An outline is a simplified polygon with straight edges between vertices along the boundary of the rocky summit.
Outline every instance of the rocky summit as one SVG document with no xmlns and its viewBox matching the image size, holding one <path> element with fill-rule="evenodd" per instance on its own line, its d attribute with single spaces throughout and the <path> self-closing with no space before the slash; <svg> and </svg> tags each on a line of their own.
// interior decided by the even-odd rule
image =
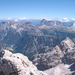
<svg viewBox="0 0 75 75">
<path fill-rule="evenodd" d="M 10 52 L 6 50 L 1 50 L 0 53 L 0 75 L 48 75 L 46 74 L 41 71 L 37 70 L 37 68 L 33 65 L 31 61 L 29 61 L 27 57 L 19 53 L 13 54 Z"/>
<path fill-rule="evenodd" d="M 67 37 L 65 38 L 59 42 L 59 43 L 54 46 L 50 48 L 46 48 L 48 47 L 41 49 L 41 50 L 38 54 L 34 55 L 31 59 L 35 65 L 36 65 L 39 70 L 46 70 L 48 71 L 44 71 L 50 75 L 72 75 L 70 74 L 74 75 L 75 73 L 74 74 L 75 68 L 75 45 L 74 41 Z"/>
<path fill-rule="evenodd" d="M 26 33 L 31 34 L 29 33 L 34 33 L 43 34 L 36 26 L 29 22 L 24 23 L 20 23 L 12 21 L 8 22 L 0 22 L 0 42 L 3 43 L 10 44 L 8 45 L 16 44 L 20 38 L 24 37 Z"/>
<path fill-rule="evenodd" d="M 45 19 L 41 19 L 43 20 L 38 24 L 37 25 L 38 28 L 41 29 L 47 29 L 51 28 L 49 29 L 54 28 L 52 29 L 60 27 L 64 27 L 65 26 L 61 23 L 63 22 L 58 21 L 54 21 L 52 20 L 50 21 Z"/>
</svg>

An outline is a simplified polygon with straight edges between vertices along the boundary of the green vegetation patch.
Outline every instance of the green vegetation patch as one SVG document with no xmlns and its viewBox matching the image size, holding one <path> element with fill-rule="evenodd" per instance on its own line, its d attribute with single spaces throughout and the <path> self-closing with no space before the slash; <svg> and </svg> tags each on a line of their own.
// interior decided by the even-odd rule
<svg viewBox="0 0 75 75">
<path fill-rule="evenodd" d="M 36 36 L 40 36 L 47 37 L 51 37 L 58 38 L 56 37 L 51 35 L 47 35 L 41 34 L 32 33 L 31 35 Z"/>
</svg>

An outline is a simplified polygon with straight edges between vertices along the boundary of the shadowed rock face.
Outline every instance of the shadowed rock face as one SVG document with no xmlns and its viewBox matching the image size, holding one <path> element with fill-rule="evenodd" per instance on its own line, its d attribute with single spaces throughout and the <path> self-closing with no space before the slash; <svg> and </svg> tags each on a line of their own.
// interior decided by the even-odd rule
<svg viewBox="0 0 75 75">
<path fill-rule="evenodd" d="M 4 75 L 4 74 L 1 70 L 0 75 Z"/>
<path fill-rule="evenodd" d="M 4 50 L 4 53 L 2 57 L 1 55 L 0 64 L 0 75 L 48 75 L 46 74 L 41 71 L 37 70 L 37 68 L 33 65 L 31 61 L 29 61 L 27 57 L 19 53 L 13 54 L 10 52 L 6 50 Z M 3 51 L 0 52 L 1 54 L 2 52 Z"/>
<path fill-rule="evenodd" d="M 1 22 L 0 25 L 0 42 L 3 43 L 13 45 L 11 44 L 16 44 L 20 38 L 24 37 L 26 32 L 27 33 L 29 34 L 32 33 L 43 34 L 43 32 L 36 27 L 36 26 L 29 22 L 24 23 L 20 23 L 12 21 L 10 22 Z M 13 40 L 14 40 L 14 41 L 13 42 Z"/>
<path fill-rule="evenodd" d="M 6 53 L 2 50 L 3 48 L 1 42 L 0 44 L 0 58 L 3 57 L 4 53 Z"/>
<path fill-rule="evenodd" d="M 69 64 L 69 65 L 73 63 L 75 63 L 75 43 L 69 38 L 67 37 L 65 38 L 56 45 L 53 47 L 49 48 L 45 48 L 37 54 L 32 57 L 31 60 L 32 60 L 34 65 L 36 65 L 38 69 L 43 70 L 44 70 L 55 67 L 56 66 L 59 64 L 64 63 L 65 64 Z M 70 70 L 72 68 L 71 66 Z M 40 66 L 41 66 L 41 67 L 40 68 Z"/>
</svg>

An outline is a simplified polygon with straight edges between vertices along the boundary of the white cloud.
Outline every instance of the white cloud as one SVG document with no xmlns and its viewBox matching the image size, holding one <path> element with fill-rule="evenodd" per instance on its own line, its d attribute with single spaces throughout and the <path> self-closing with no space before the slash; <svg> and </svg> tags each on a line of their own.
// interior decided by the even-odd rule
<svg viewBox="0 0 75 75">
<path fill-rule="evenodd" d="M 56 18 L 52 20 L 56 21 L 65 22 L 71 21 L 67 18 L 59 19 L 60 18 Z"/>
<path fill-rule="evenodd" d="M 12 20 L 14 18 L 8 18 L 5 20 Z"/>
<path fill-rule="evenodd" d="M 14 19 L 15 22 L 17 22 L 21 20 L 29 20 L 29 19 L 24 17 L 22 18 Z"/>
<path fill-rule="evenodd" d="M 30 20 L 28 18 L 22 17 L 24 18 L 19 18 L 19 20 Z"/>
<path fill-rule="evenodd" d="M 13 21 L 17 22 L 20 20 L 16 19 Z"/>
<path fill-rule="evenodd" d="M 62 18 L 64 19 L 59 19 L 60 22 L 66 22 L 71 21 L 67 18 Z"/>
<path fill-rule="evenodd" d="M 71 20 L 75 20 L 75 18 L 71 18 Z"/>
<path fill-rule="evenodd" d="M 49 21 L 53 20 L 54 21 L 67 22 L 71 21 L 75 21 L 75 18 L 67 19 L 69 18 L 61 18 L 63 19 L 55 18 L 56 19 L 48 18 L 44 17 L 40 19 L 29 19 L 24 17 L 22 18 L 8 18 L 3 20 L 12 20 L 16 22 L 20 21 L 21 20 L 40 20 L 45 19 Z"/>
<path fill-rule="evenodd" d="M 66 22 L 71 21 L 67 18 L 60 19 L 58 18 L 53 19 L 49 18 L 40 18 L 42 19 L 40 20 L 45 19 L 50 21 L 51 20 L 55 21 Z"/>
<path fill-rule="evenodd" d="M 68 20 L 68 18 L 63 18 L 64 20 Z"/>
</svg>

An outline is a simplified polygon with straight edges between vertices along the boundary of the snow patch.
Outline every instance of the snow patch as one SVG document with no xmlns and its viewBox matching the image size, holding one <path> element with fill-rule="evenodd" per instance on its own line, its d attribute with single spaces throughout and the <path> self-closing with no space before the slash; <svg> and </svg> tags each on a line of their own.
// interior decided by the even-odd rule
<svg viewBox="0 0 75 75">
<path fill-rule="evenodd" d="M 11 25 L 12 28 L 16 29 L 16 26 L 15 25 Z"/>
</svg>

